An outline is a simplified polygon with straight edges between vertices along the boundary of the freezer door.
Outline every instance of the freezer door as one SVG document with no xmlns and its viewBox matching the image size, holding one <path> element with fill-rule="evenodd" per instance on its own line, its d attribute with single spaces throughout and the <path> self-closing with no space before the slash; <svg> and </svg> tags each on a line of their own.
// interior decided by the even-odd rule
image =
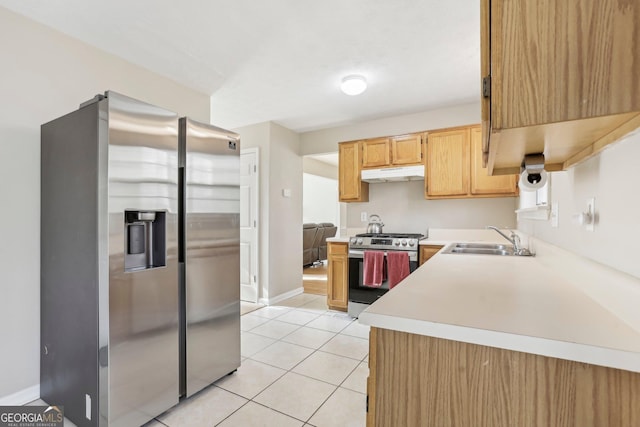
<svg viewBox="0 0 640 427">
<path fill-rule="evenodd" d="M 109 399 L 107 408 L 101 408 L 101 413 L 108 413 L 108 426 L 139 426 L 178 403 L 178 260 L 177 255 L 178 169 L 178 118 L 176 114 L 108 91 L 108 145 L 104 148 L 103 165 L 108 171 L 108 253 L 109 266 L 108 271 L 108 355 L 101 354 L 101 383 Z"/>
<path fill-rule="evenodd" d="M 184 195 L 184 288 L 186 332 L 185 336 L 186 358 L 183 366 L 186 383 L 186 395 L 190 396 L 225 375 L 237 369 L 240 364 L 240 313 L 239 250 L 240 156 L 239 136 L 228 131 L 183 118 L 180 123 L 181 145 L 181 168 L 183 165 Z"/>
</svg>

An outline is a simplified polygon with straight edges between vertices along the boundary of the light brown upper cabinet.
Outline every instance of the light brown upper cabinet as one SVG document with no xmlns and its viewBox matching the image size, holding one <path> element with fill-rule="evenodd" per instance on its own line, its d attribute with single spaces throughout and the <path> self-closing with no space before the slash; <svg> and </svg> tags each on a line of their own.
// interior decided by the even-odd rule
<svg viewBox="0 0 640 427">
<path fill-rule="evenodd" d="M 391 156 L 389 138 L 376 138 L 362 141 L 362 168 L 378 168 L 388 166 L 391 162 Z"/>
<path fill-rule="evenodd" d="M 483 167 L 482 144 L 482 134 L 481 127 L 474 127 L 470 129 L 471 147 L 471 168 L 470 193 L 473 195 L 494 195 L 503 194 L 506 196 L 513 196 L 517 194 L 517 189 L 518 175 L 500 175 L 492 176 L 488 175 L 487 167 Z"/>
<path fill-rule="evenodd" d="M 429 132 L 427 139 L 427 149 L 425 191 L 426 199 L 451 198 L 497 197 L 517 196 L 517 175 L 495 176 L 488 176 L 486 169 L 482 167 L 481 130 L 480 126 L 473 126 Z"/>
<path fill-rule="evenodd" d="M 369 184 L 361 181 L 361 146 L 359 141 L 339 143 L 339 201 L 344 202 L 367 202 L 369 198 Z"/>
<path fill-rule="evenodd" d="M 470 137 L 469 130 L 465 129 L 429 132 L 427 142 L 427 158 L 425 182 L 427 198 L 450 197 L 466 197 L 469 192 L 469 141 Z"/>
<path fill-rule="evenodd" d="M 525 154 L 544 153 L 547 171 L 565 169 L 591 156 L 629 132 L 640 127 L 640 79 L 640 1 L 595 0 L 576 0 L 569 2 L 554 0 L 481 0 L 481 64 L 483 83 L 482 125 L 483 129 L 483 151 L 490 174 L 518 173 Z"/>
<path fill-rule="evenodd" d="M 370 139 L 361 141 L 363 152 L 363 168 L 378 168 L 395 166 L 414 165 L 422 163 L 422 155 L 423 149 L 422 138 L 422 134 L 410 134 L 407 135 Z"/>
<path fill-rule="evenodd" d="M 424 147 L 422 134 L 409 134 L 390 138 L 391 148 L 391 165 L 410 165 L 421 164 L 423 161 L 423 147 Z"/>
</svg>

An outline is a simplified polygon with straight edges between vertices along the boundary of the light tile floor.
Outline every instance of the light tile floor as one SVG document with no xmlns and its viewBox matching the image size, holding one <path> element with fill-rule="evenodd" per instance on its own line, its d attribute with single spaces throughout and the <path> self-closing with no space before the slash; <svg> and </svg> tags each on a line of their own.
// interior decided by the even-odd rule
<svg viewBox="0 0 640 427">
<path fill-rule="evenodd" d="M 242 364 L 236 373 L 225 377 L 151 421 L 144 427 L 180 427 L 203 426 L 242 427 L 260 426 L 265 427 L 311 426 L 320 427 L 357 427 L 366 425 L 366 381 L 368 374 L 368 341 L 369 327 L 351 318 L 345 313 L 327 310 L 326 296 L 301 294 L 276 305 L 261 308 L 244 304 L 241 320 L 241 344 Z M 76 427 L 72 422 L 65 421 L 65 427 Z M 44 404 L 41 400 L 33 404 Z"/>
</svg>

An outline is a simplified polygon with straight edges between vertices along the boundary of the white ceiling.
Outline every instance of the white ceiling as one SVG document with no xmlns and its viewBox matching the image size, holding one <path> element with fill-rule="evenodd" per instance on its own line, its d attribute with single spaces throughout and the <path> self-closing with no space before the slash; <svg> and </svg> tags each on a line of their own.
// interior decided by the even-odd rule
<svg viewBox="0 0 640 427">
<path fill-rule="evenodd" d="M 108 0 L 0 0 L 0 5 L 54 28 L 64 33 L 212 96 L 212 121 L 219 126 L 232 128 L 271 120 L 299 132 L 420 111 L 472 101 L 479 98 L 479 8 L 479 0 L 268 0 Z M 355 73 L 364 74 L 370 87 L 363 95 L 352 97 L 342 94 L 338 87 L 343 76 Z"/>
</svg>

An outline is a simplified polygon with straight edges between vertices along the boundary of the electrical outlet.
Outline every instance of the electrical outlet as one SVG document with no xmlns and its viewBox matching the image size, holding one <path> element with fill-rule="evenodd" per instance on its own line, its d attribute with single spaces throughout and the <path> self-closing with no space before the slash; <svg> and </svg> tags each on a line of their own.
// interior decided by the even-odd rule
<svg viewBox="0 0 640 427">
<path fill-rule="evenodd" d="M 551 207 L 551 212 L 550 217 L 551 215 L 551 227 L 554 228 L 558 228 L 559 224 L 559 208 L 557 200 L 556 202 L 552 202 Z"/>
<path fill-rule="evenodd" d="M 366 222 L 368 220 L 368 216 L 366 212 L 361 212 L 361 220 L 362 222 Z"/>
<path fill-rule="evenodd" d="M 591 198 L 587 200 L 587 209 L 586 213 L 587 213 L 590 220 L 586 223 L 585 227 L 587 231 L 589 231 L 593 232 L 595 228 L 595 221 L 596 217 L 595 210 L 595 198 Z"/>
</svg>

